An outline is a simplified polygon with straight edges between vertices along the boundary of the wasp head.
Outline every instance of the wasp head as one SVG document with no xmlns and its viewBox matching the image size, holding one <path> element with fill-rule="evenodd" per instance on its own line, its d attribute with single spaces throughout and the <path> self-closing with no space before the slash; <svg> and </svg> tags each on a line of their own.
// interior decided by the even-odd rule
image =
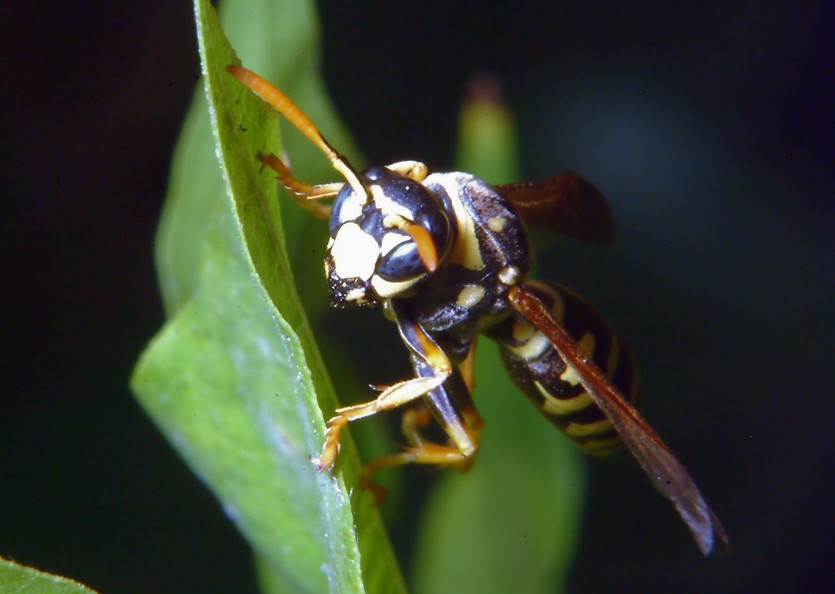
<svg viewBox="0 0 835 594">
<path fill-rule="evenodd" d="M 405 296 L 440 265 L 451 243 L 452 227 L 441 200 L 420 182 L 384 167 L 373 167 L 360 175 L 366 193 L 360 195 L 351 184 L 346 184 L 335 198 L 330 218 L 330 238 L 324 266 L 331 288 L 331 303 L 336 306 L 368 304 L 398 296 Z"/>
</svg>

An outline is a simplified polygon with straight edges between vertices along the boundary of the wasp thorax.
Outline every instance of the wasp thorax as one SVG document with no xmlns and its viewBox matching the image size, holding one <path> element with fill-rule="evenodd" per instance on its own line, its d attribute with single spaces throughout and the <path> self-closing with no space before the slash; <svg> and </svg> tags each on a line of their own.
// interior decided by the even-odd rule
<svg viewBox="0 0 835 594">
<path fill-rule="evenodd" d="M 360 176 L 368 195 L 360 195 L 347 183 L 340 192 L 333 205 L 330 222 L 330 238 L 325 266 L 331 289 L 331 303 L 340 306 L 370 303 L 404 294 L 428 276 L 445 255 L 451 242 L 451 226 L 440 199 L 419 182 L 383 167 L 373 167 Z"/>
</svg>

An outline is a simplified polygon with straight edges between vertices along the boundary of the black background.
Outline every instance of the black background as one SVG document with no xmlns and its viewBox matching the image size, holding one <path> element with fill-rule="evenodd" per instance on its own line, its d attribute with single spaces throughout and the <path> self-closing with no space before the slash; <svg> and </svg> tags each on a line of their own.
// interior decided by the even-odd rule
<svg viewBox="0 0 835 594">
<path fill-rule="evenodd" d="M 670 544 L 643 535 L 662 506 L 627 463 L 593 463 L 581 549 L 570 583 L 574 592 L 816 592 L 833 586 L 832 388 L 833 136 L 832 3 L 583 3 L 350 3 L 323 1 L 324 71 L 335 101 L 372 163 L 418 157 L 438 169 L 452 166 L 457 109 L 470 73 L 484 69 L 500 76 L 521 128 L 523 167 L 530 178 L 575 166 L 605 189 L 621 227 L 620 246 L 603 258 L 580 251 L 541 265 L 549 276 L 577 286 L 597 302 L 628 340 L 642 363 L 647 414 L 687 462 L 731 534 L 737 551 L 730 558 L 702 561 L 670 518 Z M 0 424 L 0 555 L 81 581 L 106 592 L 254 591 L 248 552 L 212 497 L 176 457 L 130 397 L 126 382 L 138 354 L 163 320 L 150 253 L 165 188 L 169 158 L 199 73 L 191 6 L 184 2 L 109 2 L 94 6 L 60 1 L 43 5 L 3 3 L 2 226 L 3 395 Z"/>
</svg>

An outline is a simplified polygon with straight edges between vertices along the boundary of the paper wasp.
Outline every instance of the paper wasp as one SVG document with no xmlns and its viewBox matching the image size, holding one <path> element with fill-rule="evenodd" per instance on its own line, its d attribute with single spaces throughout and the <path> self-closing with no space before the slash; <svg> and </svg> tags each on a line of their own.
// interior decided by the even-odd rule
<svg viewBox="0 0 835 594">
<path fill-rule="evenodd" d="M 325 261 L 331 304 L 337 307 L 381 303 L 386 316 L 396 324 L 416 376 L 384 388 L 374 401 L 339 408 L 328 422 L 325 445 L 318 461 L 319 469 L 333 469 L 338 452 L 340 433 L 349 422 L 413 403 L 423 405 L 406 409 L 402 423 L 408 448 L 370 462 L 360 476 L 361 486 L 378 489 L 369 479 L 380 469 L 411 463 L 468 468 L 477 452 L 482 421 L 472 401 L 474 345 L 481 333 L 498 342 L 509 375 L 545 417 L 590 453 L 607 453 L 623 442 L 657 489 L 672 502 L 705 555 L 728 548 L 728 540 L 722 526 L 682 464 L 635 409 L 635 374 L 630 358 L 608 326 L 586 302 L 561 286 L 527 280 L 532 257 L 524 225 L 535 224 L 592 244 L 605 245 L 614 240 L 614 224 L 605 201 L 597 189 L 572 171 L 541 181 L 492 186 L 468 173 L 429 173 L 424 163 L 407 161 L 357 171 L 324 138 L 313 123 L 286 96 L 260 76 L 234 64 L 226 69 L 287 119 L 326 155 L 346 181 L 312 186 L 293 177 L 287 164 L 274 155 L 257 155 L 263 166 L 270 167 L 299 204 L 321 217 L 330 217 L 330 234 Z M 434 419 L 446 433 L 447 443 L 430 442 L 421 432 Z M 330 208 L 317 200 L 335 198 Z"/>
</svg>

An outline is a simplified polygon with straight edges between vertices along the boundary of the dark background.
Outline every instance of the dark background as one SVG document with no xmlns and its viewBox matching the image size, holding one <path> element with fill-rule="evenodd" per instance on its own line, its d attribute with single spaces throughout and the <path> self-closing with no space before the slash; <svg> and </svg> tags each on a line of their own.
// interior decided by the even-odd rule
<svg viewBox="0 0 835 594">
<path fill-rule="evenodd" d="M 833 586 L 832 430 L 833 166 L 835 162 L 832 3 L 759 2 L 711 3 L 526 3 L 348 3 L 323 1 L 324 68 L 332 95 L 371 163 L 417 157 L 442 170 L 452 165 L 458 104 L 470 74 L 484 69 L 500 76 L 521 128 L 524 174 L 533 178 L 574 166 L 605 190 L 620 225 L 620 244 L 604 256 L 574 246 L 542 259 L 543 274 L 579 288 L 605 311 L 641 362 L 646 414 L 682 456 L 726 525 L 736 549 L 730 558 L 703 561 L 658 498 L 648 496 L 641 476 L 626 462 L 593 463 L 582 543 L 570 585 L 575 592 L 816 592 Z M 185 2 L 110 2 L 88 7 L 61 1 L 44 5 L 3 3 L 2 224 L 3 396 L 0 423 L 0 556 L 75 578 L 105 592 L 224 592 L 254 590 L 247 550 L 211 495 L 189 473 L 132 400 L 126 382 L 138 354 L 163 321 L 151 259 L 154 230 L 165 190 L 169 158 L 199 73 L 191 6 Z M 670 524 L 671 543 L 644 535 L 657 522 Z"/>
</svg>

